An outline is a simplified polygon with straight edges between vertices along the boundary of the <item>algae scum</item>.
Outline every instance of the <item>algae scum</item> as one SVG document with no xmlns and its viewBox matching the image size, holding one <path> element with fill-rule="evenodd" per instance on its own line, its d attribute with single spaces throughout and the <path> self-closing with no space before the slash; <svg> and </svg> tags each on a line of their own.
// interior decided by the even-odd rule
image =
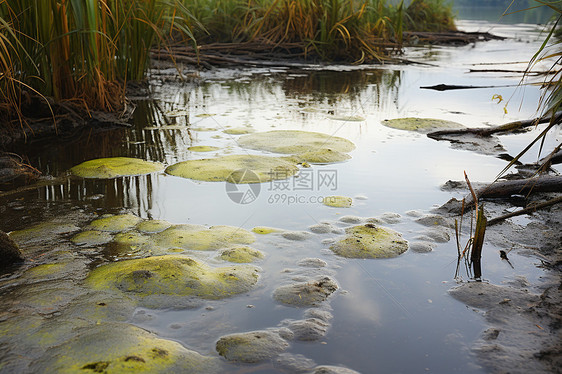
<svg viewBox="0 0 562 374">
<path fill-rule="evenodd" d="M 439 84 L 447 73 L 456 85 L 517 84 L 519 76 L 467 76 L 466 65 L 489 53 L 494 64 L 505 59 L 502 50 L 533 53 L 533 43 L 522 41 L 478 43 L 473 49 L 437 48 L 426 56 L 423 49 L 412 49 L 412 58 L 433 59 L 447 69 L 416 66 L 307 68 L 225 69 L 201 72 L 200 80 L 188 84 L 173 80 L 174 71 L 152 72 L 151 101 L 138 97 L 133 128 L 84 136 L 73 143 L 28 151 L 30 159 L 52 177 L 36 188 L 3 199 L 0 225 L 22 249 L 27 262 L 0 277 L 0 296 L 4 307 L 0 315 L 0 373 L 72 372 L 259 373 L 485 372 L 470 353 L 470 346 L 484 328 L 481 316 L 446 294 L 452 286 L 457 252 L 452 221 L 430 212 L 432 205 L 447 201 L 453 193 L 439 188 L 449 179 L 461 179 L 463 168 L 474 181 L 490 181 L 506 163 L 495 155 L 515 150 L 528 139 L 521 136 L 498 138 L 505 150 L 474 153 L 426 138 L 424 132 L 440 129 L 498 124 L 534 114 L 538 91 L 528 86 L 522 111 L 506 119 L 502 107 L 482 100 L 495 94 L 511 97 L 508 88 L 444 92 L 421 91 L 418 86 Z M 510 253 L 513 270 L 501 260 L 492 246 L 484 254 L 484 274 L 492 282 L 510 281 L 517 275 L 537 279 L 541 273 L 524 258 Z"/>
</svg>

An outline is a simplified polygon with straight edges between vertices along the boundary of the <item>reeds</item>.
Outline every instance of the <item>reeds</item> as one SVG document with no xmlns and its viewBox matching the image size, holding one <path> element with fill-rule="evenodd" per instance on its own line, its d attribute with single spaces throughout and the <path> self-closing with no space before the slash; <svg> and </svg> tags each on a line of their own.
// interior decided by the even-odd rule
<svg viewBox="0 0 562 374">
<path fill-rule="evenodd" d="M 483 247 L 485 234 L 487 223 L 487 219 L 484 213 L 484 207 L 478 203 L 478 196 L 473 188 L 469 179 L 465 171 L 464 175 L 467 185 L 471 193 L 474 204 L 474 212 L 470 226 L 470 233 L 471 235 L 463 249 L 461 246 L 460 239 L 462 228 L 462 218 L 464 214 L 465 202 L 464 198 L 462 202 L 461 219 L 460 223 L 455 219 L 455 230 L 458 255 L 455 276 L 456 279 L 460 279 L 460 268 L 461 260 L 465 259 L 465 267 L 468 274 L 476 281 L 482 281 L 481 255 Z M 474 235 L 473 233 L 474 226 Z"/>
<path fill-rule="evenodd" d="M 407 8 L 405 12 L 405 20 L 406 28 L 410 31 L 421 31 L 438 32 L 456 30 L 454 22 L 454 16 L 452 10 L 452 2 L 447 3 L 445 0 L 413 0 Z"/>
<path fill-rule="evenodd" d="M 155 43 L 168 41 L 173 30 L 178 30 L 186 37 L 193 37 L 190 27 L 193 23 L 189 12 L 179 0 L 140 1 L 134 0 L 0 0 L 0 85 L 3 103 L 19 103 L 22 89 L 31 89 L 46 96 L 51 96 L 57 100 L 79 100 L 92 109 L 114 111 L 120 108 L 123 102 L 122 83 L 127 80 L 140 80 L 145 76 L 148 66 L 150 49 Z"/>
<path fill-rule="evenodd" d="M 381 1 L 360 2 L 352 0 L 280 0 L 274 2 L 263 17 L 256 23 L 254 37 L 259 35 L 277 44 L 286 43 L 303 43 L 305 55 L 313 51 L 324 60 L 348 60 L 359 62 L 366 60 L 381 60 L 384 56 L 382 49 L 390 45 L 392 41 L 396 41 L 393 21 L 387 16 L 383 14 L 373 17 L 377 12 L 389 9 L 380 7 Z"/>
<path fill-rule="evenodd" d="M 401 0 L 396 6 L 385 0 L 0 0 L 0 108 L 22 108 L 26 91 L 52 97 L 57 101 L 70 100 L 82 103 L 90 109 L 114 111 L 120 108 L 124 99 L 123 83 L 129 80 L 143 80 L 149 67 L 151 47 L 174 42 L 188 43 L 237 42 L 261 39 L 274 46 L 287 45 L 304 56 L 311 55 L 324 60 L 343 60 L 351 62 L 379 61 L 385 58 L 390 50 L 400 50 L 403 31 L 408 24 L 404 20 L 417 21 L 412 14 L 423 8 L 426 20 L 443 7 L 443 0 L 414 0 L 407 9 Z"/>
<path fill-rule="evenodd" d="M 242 42 L 251 40 L 262 39 L 273 45 L 300 49 L 304 57 L 313 54 L 326 61 L 343 60 L 350 62 L 381 60 L 387 55 L 384 49 L 399 49 L 402 41 L 403 9 L 402 2 L 395 6 L 384 0 L 194 0 L 184 2 L 205 26 L 207 34 L 198 36 L 198 40 L 216 42 Z"/>
</svg>

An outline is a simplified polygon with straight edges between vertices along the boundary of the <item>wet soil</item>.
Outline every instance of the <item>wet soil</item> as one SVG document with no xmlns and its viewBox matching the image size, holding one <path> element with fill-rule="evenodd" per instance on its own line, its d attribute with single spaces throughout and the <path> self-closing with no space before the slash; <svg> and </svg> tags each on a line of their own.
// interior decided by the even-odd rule
<svg viewBox="0 0 562 374">
<path fill-rule="evenodd" d="M 499 224 L 487 227 L 485 241 L 501 249 L 497 255 L 510 265 L 508 253 L 518 253 L 529 257 L 529 261 L 541 261 L 536 265 L 547 270 L 541 278 L 539 283 L 532 282 L 521 275 L 501 285 L 495 285 L 487 281 L 463 283 L 449 291 L 450 295 L 472 308 L 475 313 L 482 314 L 489 325 L 483 332 L 472 348 L 479 362 L 491 373 L 514 373 L 518 372 L 555 373 L 562 367 L 562 233 L 562 206 L 558 204 L 543 210 L 539 210 L 521 220 L 516 218 L 506 220 Z M 498 199 L 479 202 L 485 206 L 486 217 L 497 217 L 514 208 L 509 201 Z M 550 193 L 530 195 L 525 203 L 529 204 L 553 198 L 562 194 Z M 437 210 L 447 215 L 446 211 L 452 206 L 450 202 Z"/>
</svg>

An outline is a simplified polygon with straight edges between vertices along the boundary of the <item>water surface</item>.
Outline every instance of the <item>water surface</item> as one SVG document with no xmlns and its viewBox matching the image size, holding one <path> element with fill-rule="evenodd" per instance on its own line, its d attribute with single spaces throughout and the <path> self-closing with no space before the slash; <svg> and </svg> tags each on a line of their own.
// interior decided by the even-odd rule
<svg viewBox="0 0 562 374">
<path fill-rule="evenodd" d="M 425 135 L 387 128 L 380 121 L 403 117 L 429 117 L 455 121 L 470 127 L 492 125 L 535 117 L 540 92 L 534 85 L 516 89 L 521 77 L 519 73 L 468 72 L 475 68 L 522 70 L 541 42 L 534 25 L 503 26 L 467 20 L 460 25 L 467 30 L 490 30 L 511 39 L 458 47 L 411 48 L 404 57 L 431 65 L 333 66 L 312 66 L 307 69 L 220 69 L 200 73 L 200 78 L 188 83 L 165 80 L 156 71 L 151 82 L 151 97 L 138 101 L 132 128 L 85 135 L 69 143 L 35 145 L 23 150 L 44 173 L 63 178 L 70 167 L 91 158 L 120 156 L 135 157 L 171 165 L 179 161 L 228 154 L 266 154 L 238 147 L 238 135 L 225 134 L 225 129 L 246 127 L 255 132 L 285 129 L 316 131 L 349 139 L 357 145 L 348 162 L 301 169 L 301 182 L 306 173 L 314 181 L 304 187 L 296 177 L 285 184 L 263 183 L 256 201 L 240 205 L 230 200 L 225 183 L 200 182 L 162 174 L 97 181 L 70 179 L 23 194 L 2 209 L 0 228 L 7 231 L 23 228 L 69 209 L 82 209 L 100 214 L 130 211 L 144 218 L 161 219 L 177 224 L 228 225 L 250 229 L 256 226 L 269 226 L 301 232 L 322 221 L 344 229 L 350 225 L 339 220 L 344 216 L 380 217 L 389 212 L 400 215 L 398 222 L 385 224 L 412 240 L 426 229 L 414 221 L 414 214 L 422 214 L 458 195 L 439 188 L 448 180 L 461 180 L 465 170 L 472 181 L 491 181 L 507 163 L 497 157 L 452 148 L 448 142 L 436 142 Z M 425 254 L 409 251 L 396 258 L 381 260 L 349 260 L 332 255 L 326 240 L 337 238 L 337 234 L 311 235 L 304 241 L 290 241 L 278 235 L 259 236 L 254 246 L 268 255 L 259 265 L 263 270 L 258 287 L 253 292 L 221 301 L 209 301 L 204 308 L 181 310 L 137 308 L 129 321 L 204 354 L 214 355 L 214 343 L 224 334 L 282 326 L 283 320 L 303 318 L 303 311 L 274 303 L 270 293 L 280 284 L 323 273 L 335 277 L 341 290 L 323 306 L 334 315 L 329 333 L 318 342 L 293 342 L 289 352 L 306 356 L 320 365 L 340 365 L 365 373 L 403 373 L 422 372 L 445 373 L 484 373 L 470 353 L 470 346 L 485 327 L 482 315 L 449 297 L 446 291 L 455 285 L 454 276 L 457 253 L 455 241 L 436 244 L 435 251 Z M 515 270 L 499 259 L 498 249 L 491 246 L 484 251 L 484 277 L 497 284 L 521 274 L 534 281 L 542 274 L 530 258 L 510 254 Z M 499 137 L 507 153 L 515 155 L 540 129 L 525 134 Z M 354 197 L 353 207 L 346 209 L 331 208 L 317 202 L 330 194 Z M 440 84 L 496 86 L 491 88 L 437 92 L 419 87 Z M 309 257 L 321 258 L 329 265 L 320 271 L 297 267 L 297 260 Z M 217 146 L 220 150 L 208 153 L 191 152 L 186 148 L 196 145 Z M 268 364 L 247 371 L 279 372 Z M 504 104 L 491 99 L 495 94 L 510 102 L 505 114 Z M 558 133 L 548 137 L 546 149 L 560 139 Z M 524 161 L 534 161 L 536 154 L 531 151 Z M 113 260 L 110 256 L 101 257 L 96 263 Z M 341 120 L 341 116 L 354 116 L 354 121 Z M 172 116 L 171 111 L 181 111 L 181 116 Z"/>
</svg>

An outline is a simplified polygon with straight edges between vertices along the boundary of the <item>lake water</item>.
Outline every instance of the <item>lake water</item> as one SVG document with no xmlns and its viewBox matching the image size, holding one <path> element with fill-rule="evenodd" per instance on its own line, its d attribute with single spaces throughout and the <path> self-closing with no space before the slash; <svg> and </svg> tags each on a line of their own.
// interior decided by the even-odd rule
<svg viewBox="0 0 562 374">
<path fill-rule="evenodd" d="M 421 134 L 383 127 L 382 120 L 405 117 L 440 118 L 470 126 L 494 125 L 535 117 L 540 93 L 536 86 L 517 87 L 521 73 L 472 72 L 468 69 L 489 69 L 522 70 L 540 45 L 540 29 L 531 25 L 506 26 L 477 21 L 460 21 L 459 27 L 469 31 L 487 31 L 510 38 L 456 47 L 410 48 L 403 57 L 426 65 L 314 66 L 307 68 L 220 69 L 203 72 L 191 83 L 179 83 L 155 71 L 151 84 L 152 97 L 138 100 L 132 128 L 82 135 L 78 140 L 46 146 L 39 144 L 20 150 L 46 174 L 64 178 L 70 167 L 92 158 L 125 156 L 157 161 L 170 165 L 180 161 L 229 154 L 265 154 L 241 148 L 237 142 L 239 135 L 228 135 L 224 130 L 241 127 L 257 132 L 273 130 L 298 130 L 320 132 L 348 139 L 357 145 L 349 161 L 300 170 L 300 178 L 312 178 L 305 187 L 292 177 L 287 184 L 261 183 L 258 197 L 248 205 L 233 202 L 224 182 L 201 182 L 162 174 L 97 181 L 72 179 L 3 199 L 0 229 L 10 231 L 24 228 L 74 208 L 99 214 L 131 212 L 143 218 L 166 220 L 174 224 L 229 225 L 249 230 L 257 226 L 269 226 L 285 230 L 310 232 L 302 241 L 289 240 L 278 234 L 258 235 L 253 247 L 266 253 L 266 258 L 257 264 L 262 270 L 257 287 L 248 293 L 190 309 L 137 307 L 127 321 L 206 355 L 217 356 L 214 345 L 225 334 L 281 327 L 290 319 L 304 319 L 304 309 L 283 306 L 272 299 L 272 292 L 280 285 L 319 275 L 333 276 L 341 288 L 320 307 L 333 315 L 327 335 L 313 342 L 292 341 L 286 353 L 304 356 L 319 365 L 335 365 L 366 373 L 485 373 L 470 352 L 470 346 L 485 328 L 482 312 L 468 308 L 448 295 L 447 290 L 455 286 L 456 242 L 435 243 L 432 253 L 405 252 L 397 258 L 360 260 L 338 257 L 329 250 L 329 243 L 342 235 L 311 233 L 308 227 L 325 221 L 340 229 L 352 226 L 346 216 L 387 219 L 385 226 L 399 232 L 410 242 L 428 230 L 414 220 L 459 194 L 440 189 L 447 180 L 462 180 L 464 170 L 472 181 L 491 182 L 507 162 L 493 156 L 452 148 L 448 141 L 437 142 Z M 483 275 L 497 285 L 521 275 L 536 281 L 543 271 L 535 266 L 535 259 L 510 254 L 514 270 L 498 257 L 498 248 L 486 246 L 483 256 Z M 538 133 L 540 128 L 524 134 L 499 137 L 506 153 L 514 155 Z M 227 364 L 225 372 L 290 372 L 268 362 L 258 365 Z M 351 208 L 332 208 L 317 202 L 330 195 L 350 196 L 355 200 Z M 495 87 L 441 92 L 419 88 L 439 84 L 489 86 Z M 4 297 L 22 284 L 17 272 L 0 280 Z M 297 266 L 298 261 L 307 258 L 320 258 L 328 265 L 320 269 Z M 8 352 L 0 362 L 0 373 L 26 367 L 15 365 Z M 216 146 L 219 151 L 198 154 L 186 148 L 197 145 Z M 106 254 L 78 260 L 98 264 L 114 260 Z M 194 255 L 215 266 L 214 252 Z M 560 134 L 550 134 L 545 149 L 559 140 Z M 530 152 L 523 161 L 536 161 L 537 150 Z M 1 341 L 7 352 L 14 349 L 9 341 Z M 501 95 L 504 101 L 498 104 L 493 95 Z M 29 362 L 42 355 L 35 350 Z M 182 111 L 179 116 L 171 116 L 171 111 Z M 340 119 L 352 116 L 354 121 Z"/>
</svg>

